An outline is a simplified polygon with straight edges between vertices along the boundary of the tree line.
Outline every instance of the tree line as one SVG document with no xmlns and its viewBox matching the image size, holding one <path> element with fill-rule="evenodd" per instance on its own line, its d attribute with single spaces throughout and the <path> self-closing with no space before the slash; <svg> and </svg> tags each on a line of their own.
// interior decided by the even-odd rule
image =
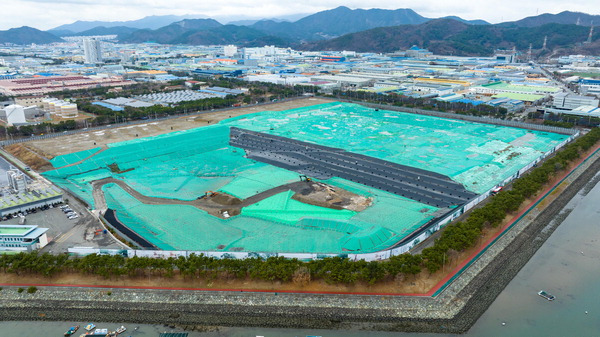
<svg viewBox="0 0 600 337">
<path fill-rule="evenodd" d="M 185 278 L 220 278 L 249 279 L 267 281 L 293 282 L 302 285 L 314 280 L 322 280 L 331 284 L 353 284 L 360 281 L 371 284 L 387 280 L 403 281 L 420 273 L 425 268 L 430 274 L 440 270 L 449 259 L 476 245 L 485 228 L 497 227 L 509 213 L 516 211 L 526 199 L 538 193 L 542 188 L 557 172 L 561 171 L 600 141 L 600 128 L 596 128 L 567 145 L 561 150 L 525 175 L 515 180 L 511 188 L 498 193 L 485 205 L 472 211 L 465 220 L 447 225 L 440 236 L 431 247 L 424 249 L 421 254 L 405 254 L 394 256 L 387 260 L 368 262 L 362 260 L 354 261 L 342 256 L 305 261 L 280 257 L 237 259 L 229 258 L 219 259 L 202 255 L 192 255 L 185 257 L 162 259 L 143 257 L 126 258 L 120 255 L 99 255 L 93 254 L 81 257 L 62 254 L 58 255 L 42 254 L 35 252 L 10 255 L 0 255 L 0 271 L 7 273 L 26 274 L 35 274 L 49 277 L 62 272 L 76 272 L 108 278 L 127 276 L 133 277 L 154 276 L 172 277 L 177 273 Z"/>
<path fill-rule="evenodd" d="M 352 91 L 334 90 L 330 97 L 340 98 L 363 101 L 371 103 L 392 105 L 401 107 L 416 108 L 427 110 L 433 110 L 443 112 L 452 112 L 458 114 L 481 116 L 486 116 L 498 118 L 506 118 L 511 116 L 506 108 L 502 107 L 497 107 L 485 104 L 481 104 L 475 105 L 471 103 L 459 102 L 449 102 L 436 100 L 435 98 L 428 98 L 414 97 L 393 93 L 385 95 L 364 91 Z"/>
<path fill-rule="evenodd" d="M 253 279 L 251 280 L 290 282 L 305 284 L 313 280 L 322 280 L 331 284 L 352 284 L 358 281 L 373 284 L 386 278 L 405 277 L 415 275 L 421 272 L 420 264 L 421 257 L 407 254 L 395 256 L 386 261 L 378 262 L 354 261 L 341 257 L 334 257 L 304 262 L 297 259 L 288 259 L 280 257 L 237 259 L 219 259 L 202 255 L 192 255 L 184 257 L 161 259 L 146 257 L 136 257 L 126 258 L 121 255 L 102 255 L 92 254 L 80 257 L 66 254 L 53 255 L 48 253 L 24 252 L 16 254 L 0 254 L 0 271 L 19 275 L 34 274 L 49 277 L 65 272 L 99 276 L 107 279 L 123 277 L 173 277 L 177 274 L 184 278 L 225 279 Z"/>
</svg>

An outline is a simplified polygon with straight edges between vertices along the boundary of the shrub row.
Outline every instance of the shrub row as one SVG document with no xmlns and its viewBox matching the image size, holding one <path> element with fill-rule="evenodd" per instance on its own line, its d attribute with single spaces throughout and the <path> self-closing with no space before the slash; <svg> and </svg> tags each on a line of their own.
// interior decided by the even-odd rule
<svg viewBox="0 0 600 337">
<path fill-rule="evenodd" d="M 65 254 L 58 255 L 31 253 L 21 253 L 13 255 L 0 255 L 0 271 L 20 274 L 25 273 L 51 276 L 61 272 L 74 272 L 101 276 L 107 278 L 126 276 L 137 277 L 148 276 L 158 276 L 171 277 L 177 272 L 184 278 L 230 278 L 269 281 L 292 282 L 303 284 L 312 280 L 323 280 L 328 283 L 337 284 L 352 284 L 358 281 L 373 284 L 382 280 L 401 279 L 420 273 L 423 267 L 432 273 L 440 269 L 450 257 L 475 245 L 485 227 L 494 227 L 499 225 L 508 213 L 516 211 L 524 201 L 536 193 L 551 179 L 553 174 L 563 169 L 571 162 L 579 158 L 581 153 L 589 149 L 600 140 L 600 129 L 595 128 L 566 147 L 527 174 L 514 181 L 512 189 L 503 191 L 494 196 L 487 204 L 471 212 L 466 220 L 448 225 L 432 247 L 427 248 L 419 255 L 402 254 L 380 262 L 353 261 L 343 257 L 335 257 L 305 262 L 294 259 L 286 259 L 281 257 L 239 259 L 218 259 L 201 255 L 192 255 L 188 257 L 161 259 L 138 257 L 126 258 L 119 255 L 111 256 L 94 254 L 82 257 L 70 257 Z"/>
</svg>

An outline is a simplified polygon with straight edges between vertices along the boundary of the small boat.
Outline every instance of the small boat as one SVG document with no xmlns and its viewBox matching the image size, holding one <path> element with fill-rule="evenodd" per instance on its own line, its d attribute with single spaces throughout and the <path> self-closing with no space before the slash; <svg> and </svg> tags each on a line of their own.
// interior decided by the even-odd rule
<svg viewBox="0 0 600 337">
<path fill-rule="evenodd" d="M 126 327 L 122 326 L 115 331 L 117 332 L 115 333 L 120 334 L 126 331 L 127 330 Z"/>
<path fill-rule="evenodd" d="M 89 336 L 100 336 L 104 337 L 108 335 L 109 333 L 108 329 L 104 328 L 105 329 L 96 329 L 92 332 L 87 334 Z"/>
<path fill-rule="evenodd" d="M 92 323 L 89 324 L 84 327 L 85 330 L 89 331 L 93 330 L 96 326 Z"/>
<path fill-rule="evenodd" d="M 77 326 L 70 327 L 64 334 L 64 336 L 69 336 L 73 335 L 79 328 L 79 325 L 75 325 Z"/>
<path fill-rule="evenodd" d="M 555 300 L 555 296 L 554 296 L 547 292 L 543 290 L 542 290 L 538 292 L 538 295 L 544 298 L 549 301 L 551 301 Z"/>
</svg>

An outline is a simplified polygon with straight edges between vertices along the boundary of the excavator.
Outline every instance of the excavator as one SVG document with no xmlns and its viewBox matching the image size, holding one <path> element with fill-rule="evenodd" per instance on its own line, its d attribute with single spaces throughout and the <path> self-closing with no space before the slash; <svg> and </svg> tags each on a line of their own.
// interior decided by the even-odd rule
<svg viewBox="0 0 600 337">
<path fill-rule="evenodd" d="M 212 197 L 220 193 L 212 191 L 208 191 L 203 195 L 199 196 L 197 199 L 199 200 Z"/>
</svg>

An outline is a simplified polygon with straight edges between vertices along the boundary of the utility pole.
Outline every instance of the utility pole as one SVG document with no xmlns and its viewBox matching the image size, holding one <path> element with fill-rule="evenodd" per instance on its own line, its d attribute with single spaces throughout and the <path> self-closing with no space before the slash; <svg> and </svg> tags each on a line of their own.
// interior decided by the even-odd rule
<svg viewBox="0 0 600 337">
<path fill-rule="evenodd" d="M 594 27 L 593 25 L 593 21 L 592 20 L 590 30 L 587 41 L 586 40 L 585 44 L 591 44 L 592 42 L 593 31 Z"/>
<path fill-rule="evenodd" d="M 544 39 L 542 50 L 546 50 L 547 46 L 547 36 L 545 36 Z"/>
</svg>

